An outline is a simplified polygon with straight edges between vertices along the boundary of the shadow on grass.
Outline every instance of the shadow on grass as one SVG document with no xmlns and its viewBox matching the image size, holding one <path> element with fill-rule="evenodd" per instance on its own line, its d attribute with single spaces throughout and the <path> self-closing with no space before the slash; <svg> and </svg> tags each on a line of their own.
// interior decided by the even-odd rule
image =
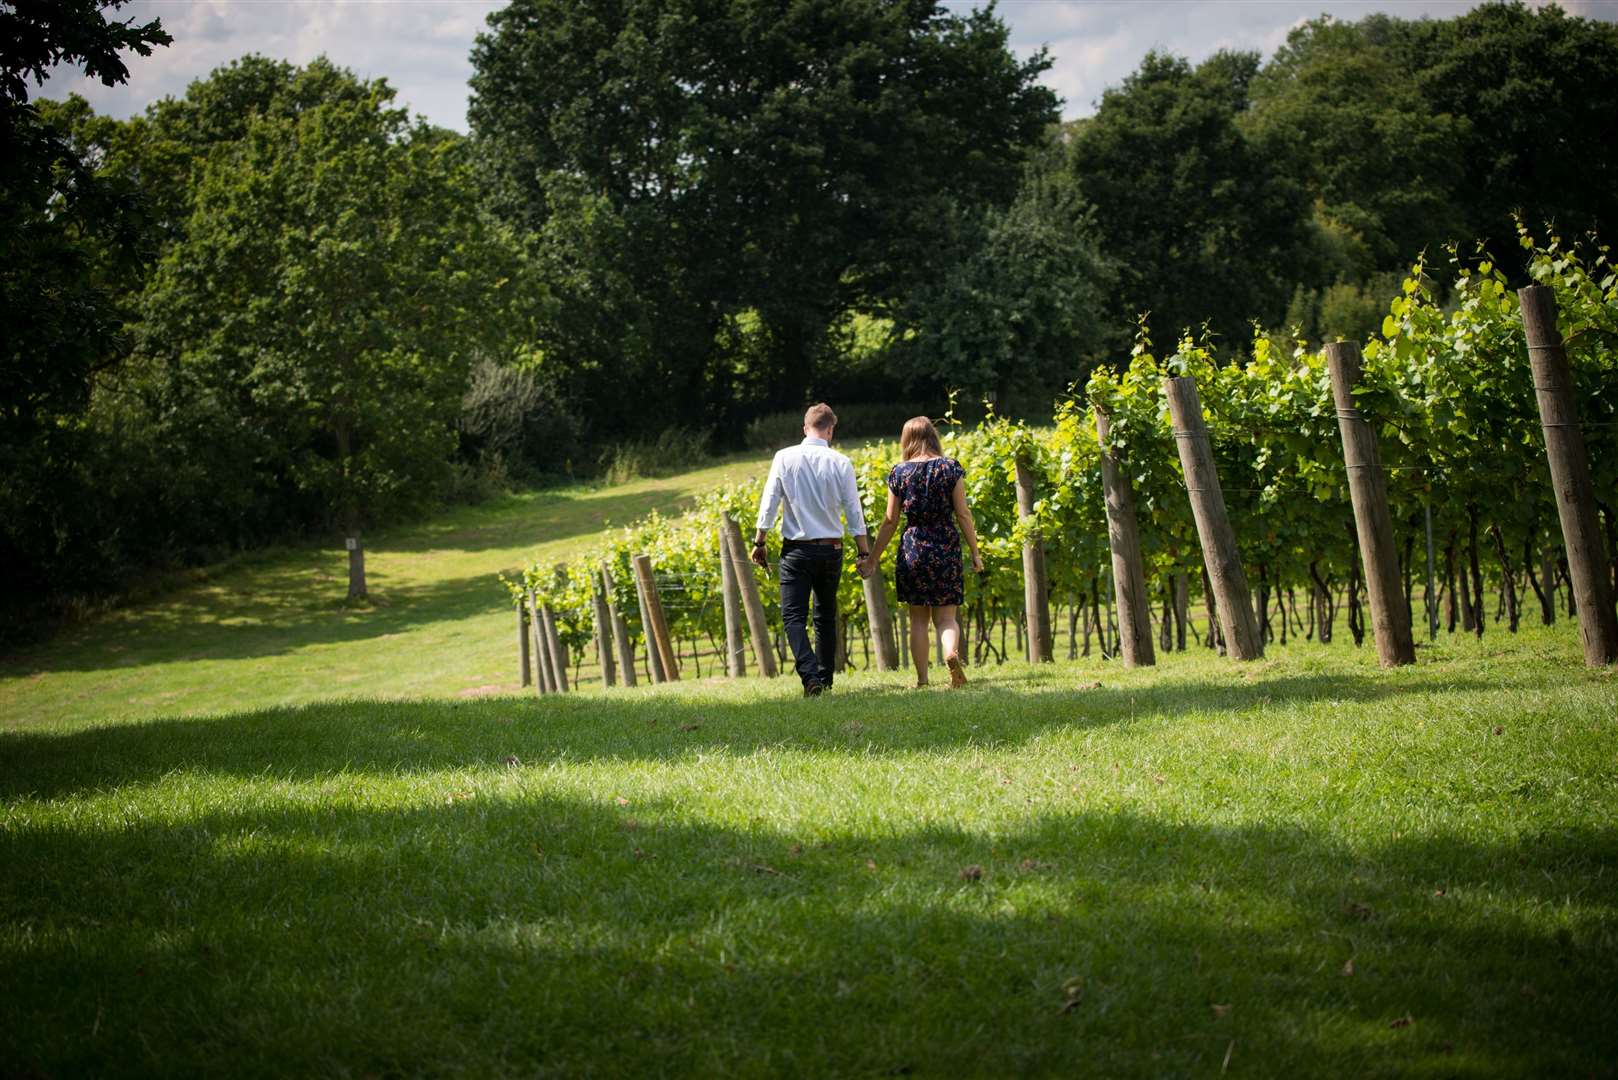
<svg viewBox="0 0 1618 1080">
<path fill-rule="evenodd" d="M 1064 689 L 1042 685 L 1051 673 L 976 683 L 968 693 L 914 693 L 891 686 L 840 689 L 828 698 L 804 702 L 787 679 L 760 689 L 782 692 L 758 699 L 709 699 L 696 686 L 680 691 L 644 691 L 450 701 L 338 701 L 225 715 L 105 726 L 66 733 L 0 732 L 0 797 L 53 798 L 84 791 L 150 782 L 178 768 L 241 777 L 269 774 L 304 779 L 345 771 L 384 775 L 488 766 L 515 754 L 521 761 L 668 760 L 709 753 L 747 754 L 763 749 L 829 750 L 892 754 L 1023 743 L 1046 733 L 1204 711 L 1231 713 L 1309 702 L 1364 702 L 1493 688 L 1472 678 L 1414 684 L 1373 675 L 1286 676 L 1248 681 L 1183 680 L 1087 689 Z"/>
<path fill-rule="evenodd" d="M 370 574 L 377 603 L 369 608 L 345 608 L 338 603 L 344 587 L 333 577 L 321 598 L 305 583 L 300 587 L 283 579 L 310 577 L 306 569 L 285 569 L 256 575 L 261 591 L 223 601 L 201 594 L 193 600 L 175 600 L 137 615 L 113 633 L 97 633 L 100 649 L 91 644 L 44 649 L 7 664 L 18 673 L 98 671 L 165 663 L 268 658 L 315 646 L 370 640 L 413 631 L 429 625 L 487 615 L 502 608 L 501 586 L 493 574 L 444 579 L 427 586 L 392 586 L 385 571 Z"/>
<path fill-rule="evenodd" d="M 379 538 L 376 551 L 419 552 L 447 550 L 470 553 L 541 545 L 599 532 L 606 527 L 629 525 L 656 510 L 666 516 L 678 515 L 694 506 L 703 489 L 678 477 L 649 481 L 646 489 L 629 492 L 564 490 L 556 493 L 543 493 L 472 514 L 449 524 L 411 527 Z M 760 474 L 769 468 L 767 458 L 759 467 Z"/>
<path fill-rule="evenodd" d="M 8 990 L 0 1004 L 0 1063 L 48 1074 L 234 1071 L 283 1074 L 807 1074 L 1211 1074 L 1229 1065 L 1274 1075 L 1586 1073 L 1610 1068 L 1618 1045 L 1613 1019 L 1618 833 L 1601 827 L 1489 842 L 1437 835 L 1347 846 L 1291 827 L 1182 825 L 1127 812 L 1042 815 L 991 837 L 943 824 L 872 835 L 802 826 L 802 834 L 695 822 L 677 805 L 530 794 L 520 769 L 491 791 L 456 792 L 453 781 L 429 805 L 383 810 L 343 804 L 343 778 L 333 776 L 324 805 L 297 805 L 99 826 L 0 829 L 6 933 L 0 943 Z"/>
<path fill-rule="evenodd" d="M 675 515 L 695 504 L 698 491 L 682 495 L 676 477 L 656 487 L 628 493 L 559 491 L 515 499 L 491 510 L 476 509 L 447 526 L 404 527 L 371 539 L 370 585 L 381 602 L 371 609 L 344 610 L 337 603 L 346 589 L 342 566 L 306 549 L 290 552 L 269 564 L 225 574 L 218 581 L 189 587 L 132 613 L 114 632 L 98 627 L 92 634 L 94 645 L 65 646 L 59 641 L 0 656 L 0 671 L 11 673 L 95 671 L 160 662 L 277 656 L 311 646 L 368 639 L 501 610 L 503 599 L 494 566 L 475 575 L 441 580 L 425 586 L 392 584 L 387 569 L 387 555 L 448 551 L 470 553 L 536 546 L 598 533 L 609 524 L 628 524 L 656 510 Z"/>
</svg>

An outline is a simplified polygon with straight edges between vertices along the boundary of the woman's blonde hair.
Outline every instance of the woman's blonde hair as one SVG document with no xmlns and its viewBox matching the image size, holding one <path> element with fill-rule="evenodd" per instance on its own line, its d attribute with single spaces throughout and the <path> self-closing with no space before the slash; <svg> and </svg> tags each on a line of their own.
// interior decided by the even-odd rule
<svg viewBox="0 0 1618 1080">
<path fill-rule="evenodd" d="M 900 443 L 902 458 L 907 461 L 917 456 L 923 450 L 930 451 L 933 456 L 942 457 L 943 453 L 938 432 L 927 416 L 916 416 L 906 422 L 901 432 Z"/>
</svg>

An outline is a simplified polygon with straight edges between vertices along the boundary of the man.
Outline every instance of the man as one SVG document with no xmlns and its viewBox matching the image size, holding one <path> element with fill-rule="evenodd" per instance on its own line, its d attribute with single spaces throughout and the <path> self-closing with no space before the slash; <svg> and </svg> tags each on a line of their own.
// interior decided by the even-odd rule
<svg viewBox="0 0 1618 1080">
<path fill-rule="evenodd" d="M 817 696 L 832 687 L 837 647 L 837 592 L 842 565 L 843 518 L 859 552 L 858 568 L 862 576 L 868 573 L 869 540 L 852 464 L 847 457 L 829 448 L 837 418 L 830 407 L 823 403 L 811 406 L 805 413 L 802 444 L 777 452 L 763 490 L 751 558 L 757 565 L 767 568 L 766 537 L 781 510 L 783 540 L 779 574 L 783 620 L 805 696 Z M 811 595 L 814 603 L 815 646 L 811 645 L 807 627 Z"/>
</svg>

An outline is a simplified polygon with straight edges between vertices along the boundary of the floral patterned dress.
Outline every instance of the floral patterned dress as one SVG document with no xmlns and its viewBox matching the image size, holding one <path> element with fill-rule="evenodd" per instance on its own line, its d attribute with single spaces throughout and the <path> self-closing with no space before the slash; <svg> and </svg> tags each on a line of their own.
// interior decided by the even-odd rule
<svg viewBox="0 0 1618 1080">
<path fill-rule="evenodd" d="M 952 496 L 955 485 L 964 475 L 964 469 L 955 459 L 939 457 L 927 460 L 901 462 L 888 473 L 887 486 L 899 499 L 906 519 L 896 555 L 896 590 L 900 603 L 930 606 L 959 605 L 963 600 L 963 562 L 960 536 L 955 521 Z"/>
</svg>

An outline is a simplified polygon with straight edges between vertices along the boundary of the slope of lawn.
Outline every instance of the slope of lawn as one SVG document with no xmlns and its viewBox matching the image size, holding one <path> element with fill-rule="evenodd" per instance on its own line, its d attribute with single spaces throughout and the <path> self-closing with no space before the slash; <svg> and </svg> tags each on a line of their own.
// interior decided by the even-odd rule
<svg viewBox="0 0 1618 1080">
<path fill-rule="evenodd" d="M 543 491 L 449 512 L 426 523 L 369 536 L 366 568 L 374 603 L 357 609 L 346 604 L 346 552 L 337 548 L 284 549 L 261 553 L 145 604 L 72 628 L 45 646 L 0 658 L 0 730 L 16 726 L 75 724 L 104 719 L 232 711 L 251 706 L 303 703 L 336 696 L 441 697 L 490 692 L 513 682 L 514 622 L 495 575 L 537 557 L 562 557 L 610 524 L 625 525 L 651 512 L 678 513 L 702 493 L 768 467 L 756 454 L 677 476 L 599 489 L 580 487 Z"/>
<path fill-rule="evenodd" d="M 1613 1075 L 1618 1042 L 1618 673 L 1585 669 L 1573 623 L 1422 644 L 1416 667 L 1382 672 L 1370 648 L 1298 642 L 1241 666 L 1196 649 L 1134 672 L 1099 659 L 974 669 L 967 690 L 909 690 L 909 673 L 850 675 L 825 699 L 803 701 L 791 679 L 708 680 L 538 699 L 511 686 L 511 623 L 492 576 L 537 552 L 561 554 L 598 531 L 758 466 L 751 461 L 627 487 L 520 497 L 372 539 L 373 609 L 342 607 L 342 552 L 271 552 L 6 662 L 0 692 L 0 1075 L 942 1075 Z"/>
</svg>

